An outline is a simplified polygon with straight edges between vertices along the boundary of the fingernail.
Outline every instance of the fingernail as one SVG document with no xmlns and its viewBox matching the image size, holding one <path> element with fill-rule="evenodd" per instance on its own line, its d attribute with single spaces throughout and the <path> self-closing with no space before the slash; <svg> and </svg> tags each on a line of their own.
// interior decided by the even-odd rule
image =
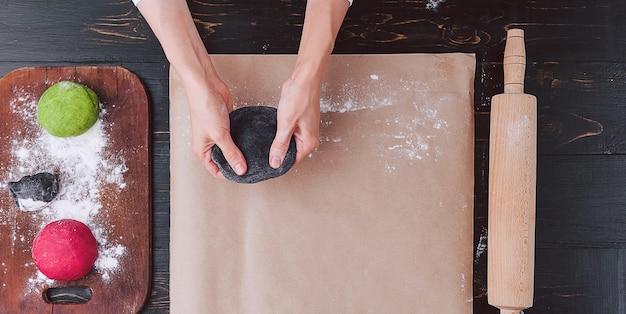
<svg viewBox="0 0 626 314">
<path fill-rule="evenodd" d="M 276 168 L 280 167 L 282 163 L 282 160 L 280 158 L 276 157 L 272 157 L 271 161 L 270 162 L 271 167 Z"/>
<path fill-rule="evenodd" d="M 236 174 L 240 176 L 244 174 L 244 169 L 243 165 L 239 163 L 240 164 L 236 164 L 234 170 Z"/>
</svg>

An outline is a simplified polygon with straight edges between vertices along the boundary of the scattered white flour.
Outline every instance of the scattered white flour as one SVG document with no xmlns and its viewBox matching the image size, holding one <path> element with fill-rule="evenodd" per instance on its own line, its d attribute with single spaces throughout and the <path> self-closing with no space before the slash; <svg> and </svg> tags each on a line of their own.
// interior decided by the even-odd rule
<svg viewBox="0 0 626 314">
<path fill-rule="evenodd" d="M 430 157 L 434 157 L 435 162 L 441 153 L 436 140 L 436 133 L 432 132 L 422 132 L 427 128 L 436 128 L 433 121 L 426 114 L 422 113 L 422 115 L 415 117 L 406 116 L 377 120 L 376 123 L 383 126 L 386 132 L 372 135 L 374 136 L 387 138 L 386 143 L 390 137 L 393 144 L 379 149 L 379 155 L 385 157 L 380 159 L 385 161 L 385 167 L 387 171 L 392 172 L 396 170 L 397 164 L 401 164 L 405 161 L 420 161 Z M 374 142 L 383 142 L 382 139 Z"/>
<path fill-rule="evenodd" d="M 519 143 L 530 133 L 526 131 L 532 126 L 530 117 L 524 115 L 520 115 L 517 119 L 511 122 L 507 127 L 507 135 L 509 140 L 507 143 L 515 146 L 519 144 Z"/>
<path fill-rule="evenodd" d="M 392 100 L 395 95 L 386 95 L 380 92 L 381 89 L 386 91 L 386 84 L 391 83 L 382 81 L 379 76 L 375 74 L 371 74 L 367 79 L 363 78 L 351 82 L 347 82 L 340 86 L 332 86 L 327 83 L 323 84 L 321 89 L 320 108 L 321 113 L 328 113 L 337 112 L 342 113 L 368 109 L 370 111 L 393 105 Z"/>
<path fill-rule="evenodd" d="M 101 110 L 100 118 L 90 130 L 78 137 L 62 138 L 55 137 L 42 130 L 37 123 L 36 113 L 37 107 L 37 97 L 22 90 L 13 90 L 17 97 L 9 104 L 12 112 L 24 120 L 25 128 L 15 133 L 11 141 L 11 162 L 8 178 L 2 178 L 3 181 L 16 181 L 24 176 L 44 172 L 54 173 L 58 175 L 59 183 L 59 193 L 47 206 L 37 211 L 19 213 L 26 215 L 32 215 L 39 224 L 39 230 L 52 221 L 68 218 L 80 221 L 89 226 L 97 240 L 99 249 L 99 256 L 95 264 L 95 272 L 100 274 L 105 281 L 117 270 L 119 259 L 125 252 L 125 247 L 118 244 L 114 239 L 110 239 L 109 226 L 104 222 L 99 221 L 97 215 L 103 206 L 100 201 L 101 189 L 105 186 L 121 191 L 125 188 L 124 173 L 128 170 L 121 152 L 112 152 L 106 148 L 109 144 L 106 121 L 107 110 Z M 54 283 L 38 271 L 28 282 L 27 290 L 32 290 L 43 284 Z M 17 241 L 18 230 L 14 229 L 13 241 Z M 19 238 L 24 242 L 23 235 Z"/>
<path fill-rule="evenodd" d="M 479 242 L 477 245 L 476 249 L 475 258 L 475 262 L 484 254 L 487 249 L 487 239 L 488 235 L 487 234 L 487 228 L 483 227 L 480 235 Z"/>
<path fill-rule="evenodd" d="M 350 147 L 349 138 L 345 144 L 343 138 L 332 132 L 333 116 L 323 114 L 336 113 L 349 113 L 362 110 L 375 111 L 381 117 L 372 122 L 377 131 L 370 134 L 372 143 L 389 143 L 372 149 L 378 156 L 384 168 L 389 172 L 396 171 L 398 166 L 409 161 L 420 161 L 430 158 L 435 161 L 443 154 L 439 146 L 440 136 L 447 136 L 449 132 L 448 122 L 442 116 L 441 109 L 445 110 L 453 100 L 448 96 L 434 97 L 429 84 L 419 80 L 400 78 L 395 80 L 383 79 L 378 74 L 370 74 L 365 77 L 358 78 L 339 86 L 323 85 L 320 106 L 322 117 L 320 132 L 320 142 L 335 145 L 340 145 L 345 152 Z M 411 106 L 411 110 L 402 110 L 411 114 L 398 116 L 391 112 L 398 112 L 391 107 L 396 105 L 403 106 Z M 314 151 L 310 156 L 314 156 L 318 151 Z M 408 99 L 412 103 L 405 103 Z"/>
<path fill-rule="evenodd" d="M 384 156 L 385 168 L 390 172 L 396 171 L 396 165 L 406 161 L 420 161 L 431 157 L 435 162 L 442 154 L 438 144 L 438 135 L 446 133 L 448 123 L 440 118 L 437 110 L 431 107 L 427 107 L 414 102 L 413 107 L 415 111 L 415 115 L 409 116 L 401 116 L 377 120 L 375 124 L 382 125 L 385 132 L 378 134 L 373 136 L 388 138 L 387 139 L 374 142 L 391 142 L 392 144 L 386 147 L 381 148 L 379 155 Z"/>
<path fill-rule="evenodd" d="M 42 273 L 37 268 L 36 272 L 36 276 L 29 278 L 27 283 L 27 287 L 29 291 L 35 290 L 35 287 L 44 283 L 49 286 L 53 285 L 55 281 L 48 278 Z"/>
<path fill-rule="evenodd" d="M 97 271 L 102 275 L 103 280 L 107 281 L 110 279 L 111 275 L 115 273 L 118 268 L 119 264 L 119 259 L 125 252 L 126 248 L 123 246 L 118 244 L 108 245 L 99 242 L 100 247 L 99 252 L 99 256 L 95 263 L 95 267 Z"/>
<path fill-rule="evenodd" d="M 323 113 L 333 112 L 337 112 L 341 113 L 354 111 L 366 109 L 375 110 L 375 109 L 391 105 L 390 99 L 386 98 L 374 98 L 370 99 L 370 103 L 355 103 L 354 98 L 347 98 L 340 102 L 334 101 L 328 98 L 322 98 L 320 101 L 320 111 Z"/>
<path fill-rule="evenodd" d="M 438 11 L 439 7 L 439 5 L 447 1 L 445 0 L 428 0 L 426 7 L 429 10 Z"/>
</svg>

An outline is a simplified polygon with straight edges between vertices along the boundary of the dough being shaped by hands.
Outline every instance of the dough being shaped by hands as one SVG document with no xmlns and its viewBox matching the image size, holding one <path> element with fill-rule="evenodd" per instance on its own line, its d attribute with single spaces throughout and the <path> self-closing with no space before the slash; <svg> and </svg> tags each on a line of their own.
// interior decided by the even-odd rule
<svg viewBox="0 0 626 314">
<path fill-rule="evenodd" d="M 247 171 L 244 175 L 239 176 L 235 173 L 226 160 L 220 148 L 216 146 L 213 147 L 211 158 L 216 163 L 224 177 L 234 182 L 251 184 L 278 177 L 289 171 L 295 162 L 296 156 L 296 146 L 294 137 L 292 136 L 288 150 L 282 165 L 275 169 L 270 166 L 269 161 L 269 151 L 276 134 L 277 126 L 277 111 L 274 107 L 260 106 L 253 106 L 249 107 L 243 107 L 233 111 L 230 115 L 230 120 L 231 136 L 234 142 L 244 155 L 247 163 Z"/>
</svg>

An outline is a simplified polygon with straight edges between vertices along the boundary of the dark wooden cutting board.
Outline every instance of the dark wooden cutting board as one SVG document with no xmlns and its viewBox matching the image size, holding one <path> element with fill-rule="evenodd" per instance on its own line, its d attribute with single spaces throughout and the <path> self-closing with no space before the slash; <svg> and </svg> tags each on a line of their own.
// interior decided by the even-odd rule
<svg viewBox="0 0 626 314">
<path fill-rule="evenodd" d="M 0 313 L 134 313 L 140 310 L 149 293 L 151 268 L 151 180 L 149 123 L 150 117 L 147 94 L 139 79 L 132 73 L 122 67 L 34 67 L 14 70 L 0 80 L 0 269 Z M 109 143 L 105 148 L 120 153 L 128 170 L 123 175 L 125 185 L 122 189 L 101 185 L 100 194 L 101 208 L 94 219 L 107 233 L 107 237 L 125 249 L 122 254 L 117 257 L 118 266 L 105 276 L 94 269 L 84 278 L 71 282 L 37 280 L 37 270 L 31 258 L 31 246 L 34 237 L 42 225 L 34 220 L 36 214 L 24 212 L 18 209 L 7 188 L 8 177 L 15 177 L 12 150 L 16 140 L 23 141 L 36 132 L 37 123 L 25 123 L 23 116 L 17 116 L 15 108 L 25 105 L 27 99 L 38 99 L 49 86 L 61 80 L 77 81 L 92 88 L 97 94 L 106 113 L 102 121 Z M 89 301 L 79 304 L 57 304 L 45 300 L 44 295 L 52 291 L 75 293 L 67 287 L 74 287 L 81 294 L 86 291 L 92 293 Z"/>
</svg>

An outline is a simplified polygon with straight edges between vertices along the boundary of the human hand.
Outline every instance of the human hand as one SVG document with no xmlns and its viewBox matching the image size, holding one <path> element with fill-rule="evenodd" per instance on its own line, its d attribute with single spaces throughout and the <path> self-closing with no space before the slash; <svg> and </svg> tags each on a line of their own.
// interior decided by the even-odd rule
<svg viewBox="0 0 626 314">
<path fill-rule="evenodd" d="M 294 71 L 291 77 L 283 83 L 280 102 L 278 106 L 277 133 L 270 150 L 270 166 L 274 168 L 280 167 L 288 149 L 291 136 L 295 137 L 297 151 L 296 158 L 296 164 L 318 147 L 320 143 L 319 135 L 320 113 L 320 89 L 324 71 L 329 57 L 333 49 L 336 36 L 349 6 L 349 1 L 322 0 L 318 1 L 307 1 L 304 25 Z"/>
<path fill-rule="evenodd" d="M 318 147 L 320 143 L 319 135 L 320 113 L 320 82 L 315 79 L 300 79 L 292 77 L 283 83 L 282 87 L 281 98 L 279 102 L 277 116 L 277 131 L 276 136 L 270 150 L 269 158 L 271 167 L 276 168 L 280 167 L 283 161 L 289 146 L 292 135 L 295 137 L 297 151 L 295 164 L 298 164 L 306 156 Z"/>
<path fill-rule="evenodd" d="M 246 162 L 242 153 L 233 142 L 230 133 L 229 114 L 232 110 L 232 97 L 226 84 L 219 78 L 193 20 L 186 1 L 182 0 L 173 1 L 141 1 L 137 6 L 150 25 L 162 46 L 167 58 L 182 80 L 189 102 L 192 137 L 192 151 L 201 163 L 216 177 L 223 177 L 217 166 L 211 159 L 212 148 L 217 145 L 221 148 L 227 161 L 238 175 L 243 175 L 247 170 Z"/>
<path fill-rule="evenodd" d="M 226 84 L 220 78 L 215 78 L 208 82 L 208 86 L 195 86 L 191 83 L 185 85 L 189 100 L 191 129 L 192 133 L 192 150 L 195 156 L 211 174 L 220 178 L 224 178 L 216 164 L 212 161 L 211 156 L 212 149 L 215 145 L 219 146 L 229 164 L 238 175 L 243 175 L 246 171 L 246 162 L 243 155 L 232 139 L 230 133 L 229 113 L 233 110 L 232 100 L 232 96 Z"/>
</svg>

